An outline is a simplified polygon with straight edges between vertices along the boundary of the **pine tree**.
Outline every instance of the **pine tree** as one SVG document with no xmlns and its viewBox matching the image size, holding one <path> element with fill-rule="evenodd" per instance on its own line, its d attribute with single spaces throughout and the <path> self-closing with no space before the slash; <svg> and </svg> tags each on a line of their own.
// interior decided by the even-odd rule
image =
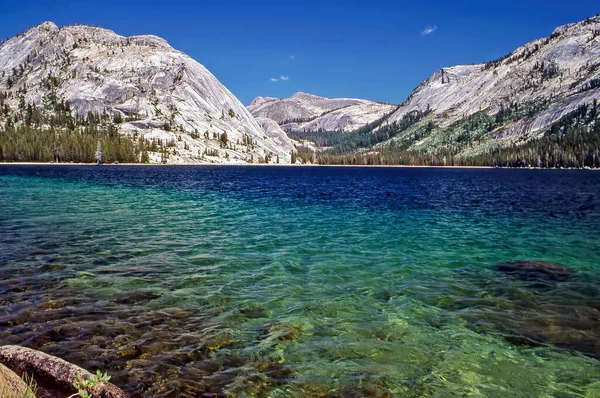
<svg viewBox="0 0 600 398">
<path fill-rule="evenodd" d="M 227 146 L 228 142 L 228 137 L 226 132 L 224 132 L 220 135 L 221 147 L 222 148 L 223 148 Z"/>
</svg>

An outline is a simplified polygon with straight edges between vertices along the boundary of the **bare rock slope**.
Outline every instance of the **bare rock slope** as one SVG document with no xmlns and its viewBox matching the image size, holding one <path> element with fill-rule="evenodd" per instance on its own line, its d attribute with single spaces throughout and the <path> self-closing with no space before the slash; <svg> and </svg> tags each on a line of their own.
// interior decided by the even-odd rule
<svg viewBox="0 0 600 398">
<path fill-rule="evenodd" d="M 269 97 L 258 97 L 247 107 L 255 117 L 269 118 L 275 121 L 286 131 L 333 131 L 350 132 L 375 121 L 394 111 L 397 107 L 393 105 L 380 103 L 362 99 L 342 98 L 327 98 L 300 92 L 288 98 L 281 99 Z"/>
<path fill-rule="evenodd" d="M 532 138 L 544 133 L 546 128 L 583 104 L 589 104 L 600 98 L 600 16 L 595 16 L 584 21 L 559 27 L 549 37 L 536 40 L 521 47 L 500 59 L 483 64 L 455 66 L 441 69 L 417 87 L 409 97 L 389 119 L 388 123 L 397 122 L 413 111 L 430 112 L 429 120 L 442 127 L 447 127 L 480 111 L 495 115 L 507 109 L 528 107 L 535 110 L 529 115 L 500 128 L 487 138 L 509 142 L 514 140 Z M 436 138 L 431 137 L 417 144 L 417 148 Z"/>
<path fill-rule="evenodd" d="M 45 22 L 3 43 L 0 47 L 0 90 L 8 94 L 6 102 L 10 108 L 17 109 L 20 101 L 43 106 L 45 97 L 51 92 L 67 102 L 75 115 L 86 115 L 90 112 L 99 114 L 120 115 L 119 132 L 133 136 L 137 133 L 147 139 L 158 139 L 174 143 L 173 155 L 169 157 L 169 162 L 243 162 L 268 155 L 278 155 L 282 162 L 290 160 L 289 148 L 285 149 L 268 137 L 252 116 L 231 92 L 226 89 L 205 67 L 185 54 L 172 48 L 164 39 L 151 35 L 124 37 L 104 28 L 79 25 L 58 28 L 53 22 Z M 223 147 L 218 138 L 225 132 L 231 145 Z M 160 160 L 157 154 L 151 154 L 151 160 Z"/>
</svg>

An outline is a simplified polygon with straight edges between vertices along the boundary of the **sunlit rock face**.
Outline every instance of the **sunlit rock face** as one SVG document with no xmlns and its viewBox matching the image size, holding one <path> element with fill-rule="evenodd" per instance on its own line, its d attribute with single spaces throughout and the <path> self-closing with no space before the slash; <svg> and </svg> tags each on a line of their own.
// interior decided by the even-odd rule
<svg viewBox="0 0 600 398">
<path fill-rule="evenodd" d="M 362 99 L 342 98 L 327 98 L 300 92 L 288 98 L 256 97 L 248 108 L 255 117 L 269 118 L 279 123 L 285 131 L 315 131 L 319 130 L 349 132 L 357 129 L 375 121 L 393 112 L 397 107 L 393 105 L 375 102 Z"/>
<path fill-rule="evenodd" d="M 294 150 L 294 141 L 290 139 L 282 128 L 272 119 L 266 118 L 257 117 L 256 120 L 261 127 L 265 132 L 266 135 L 284 150 L 290 152 Z"/>
<path fill-rule="evenodd" d="M 86 115 L 90 112 L 122 116 L 123 122 L 117 126 L 121 133 L 131 135 L 137 132 L 147 139 L 160 139 L 164 141 L 174 141 L 177 154 L 169 157 L 169 162 L 183 163 L 196 162 L 243 162 L 270 154 L 279 156 L 281 162 L 289 162 L 289 149 L 284 149 L 268 136 L 237 98 L 202 65 L 183 53 L 172 48 L 164 39 L 150 35 L 124 37 L 104 28 L 80 25 L 58 28 L 53 22 L 45 22 L 7 41 L 0 46 L 0 91 L 8 93 L 8 104 L 15 110 L 23 97 L 25 102 L 43 106 L 44 95 L 54 89 L 58 97 L 68 102 L 74 114 Z M 231 145 L 223 149 L 217 137 L 225 132 Z M 151 154 L 151 161 L 161 160 Z M 215 156 L 202 156 L 208 151 Z M 50 85 L 49 78 L 56 78 Z"/>
</svg>

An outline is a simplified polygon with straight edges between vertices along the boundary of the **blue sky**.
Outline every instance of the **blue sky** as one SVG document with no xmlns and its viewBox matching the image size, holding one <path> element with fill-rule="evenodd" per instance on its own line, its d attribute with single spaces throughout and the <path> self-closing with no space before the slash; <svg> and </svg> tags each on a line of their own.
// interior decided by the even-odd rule
<svg viewBox="0 0 600 398">
<path fill-rule="evenodd" d="M 10 37 L 44 21 L 51 20 L 60 26 L 77 23 L 97 25 L 111 29 L 122 35 L 153 34 L 163 37 L 174 47 L 187 53 L 204 65 L 214 74 L 246 105 L 257 95 L 283 97 L 301 91 L 332 97 L 358 97 L 400 104 L 418 83 L 443 66 L 482 62 L 500 57 L 528 41 L 549 35 L 556 26 L 581 20 L 600 13 L 599 0 L 571 1 L 542 0 L 452 1 L 313 1 L 248 1 L 234 0 L 209 2 L 188 0 L 173 1 L 135 0 L 83 2 L 74 0 L 46 1 L 30 0 L 26 2 L 6 1 L 0 7 L 0 37 Z"/>
</svg>

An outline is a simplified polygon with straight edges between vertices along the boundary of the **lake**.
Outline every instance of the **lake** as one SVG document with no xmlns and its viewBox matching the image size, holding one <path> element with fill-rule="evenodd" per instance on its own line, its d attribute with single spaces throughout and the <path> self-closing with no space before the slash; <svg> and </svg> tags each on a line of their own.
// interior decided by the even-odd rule
<svg viewBox="0 0 600 398">
<path fill-rule="evenodd" d="M 330 167 L 28 166 L 0 165 L 0 344 L 19 344 L 45 351 L 93 371 L 108 371 L 114 383 L 135 396 L 208 396 L 309 397 L 315 396 L 374 397 L 475 396 L 486 397 L 531 396 L 600 397 L 600 172 L 569 170 L 540 170 Z M 496 265 L 519 260 L 534 260 L 569 267 L 568 276 L 541 273 L 512 275 Z"/>
</svg>

